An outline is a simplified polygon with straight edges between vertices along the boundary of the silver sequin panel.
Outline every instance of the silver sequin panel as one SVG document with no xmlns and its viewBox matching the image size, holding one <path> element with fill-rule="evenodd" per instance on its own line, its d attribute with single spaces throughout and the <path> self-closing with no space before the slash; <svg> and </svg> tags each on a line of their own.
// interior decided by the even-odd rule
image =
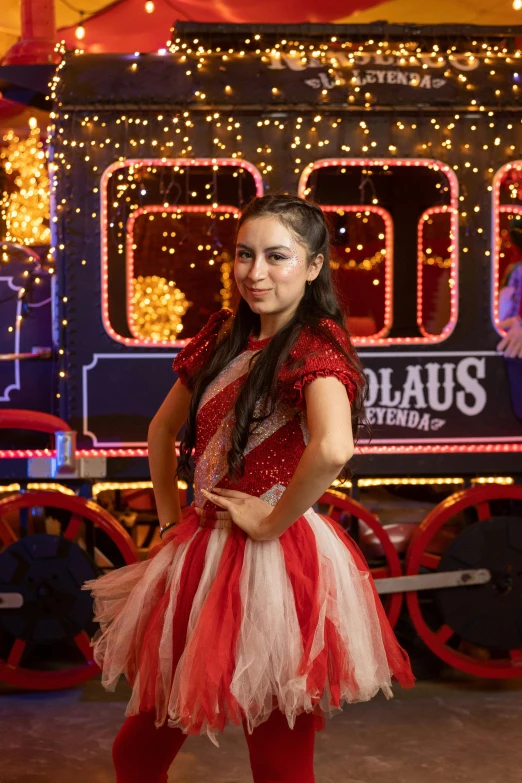
<svg viewBox="0 0 522 783">
<path fill-rule="evenodd" d="M 286 487 L 279 483 L 274 485 L 268 490 L 260 496 L 260 499 L 270 504 L 271 505 L 275 506 L 285 491 Z"/>
<path fill-rule="evenodd" d="M 206 499 L 200 490 L 213 488 L 228 472 L 227 456 L 231 443 L 231 435 L 235 421 L 233 407 L 225 417 L 210 440 L 195 469 L 194 482 L 194 491 L 195 505 L 203 507 Z M 258 426 L 248 440 L 245 452 L 247 454 L 292 419 L 295 415 L 295 409 L 279 401 L 272 415 Z M 204 402 L 208 402 L 213 396 L 242 375 L 247 373 L 248 361 L 253 352 L 245 352 L 231 362 L 213 382 L 203 396 Z M 260 400 L 256 406 L 256 412 L 260 412 Z"/>
<path fill-rule="evenodd" d="M 239 378 L 247 373 L 249 361 L 254 352 L 252 351 L 245 351 L 233 359 L 221 372 L 205 390 L 201 398 L 198 408 L 198 413 L 201 411 L 202 407 L 212 400 L 215 396 L 228 386 Z"/>
</svg>

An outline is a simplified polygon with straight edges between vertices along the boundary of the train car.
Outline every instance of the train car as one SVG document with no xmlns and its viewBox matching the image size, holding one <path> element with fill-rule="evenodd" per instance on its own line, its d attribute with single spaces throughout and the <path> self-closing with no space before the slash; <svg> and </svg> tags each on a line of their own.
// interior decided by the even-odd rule
<svg viewBox="0 0 522 783">
<path fill-rule="evenodd" d="M 275 191 L 296 193 L 321 205 L 332 227 L 332 272 L 369 380 L 367 411 L 372 433 L 359 441 L 351 482 L 335 483 L 317 506 L 342 523 L 362 546 L 392 622 L 414 629 L 416 639 L 440 661 L 472 675 L 504 679 L 522 675 L 522 360 L 506 357 L 496 349 L 504 333 L 498 307 L 505 273 L 522 259 L 515 233 L 522 210 L 521 29 L 371 25 L 212 25 L 179 23 L 165 49 L 153 54 L 109 55 L 66 53 L 53 78 L 49 141 L 53 245 L 45 269 L 6 255 L 0 280 L 7 294 L 0 305 L 2 343 L 0 551 L 0 679 L 24 687 L 59 688 L 96 674 L 88 642 L 93 629 L 90 598 L 79 590 L 84 579 L 143 557 L 157 539 L 157 523 L 147 465 L 147 425 L 175 379 L 170 366 L 176 354 L 218 308 L 234 305 L 233 248 L 236 219 L 252 196 Z M 50 294 L 37 301 L 19 276 L 42 279 Z M 180 482 L 183 504 L 192 502 L 191 486 Z"/>
</svg>

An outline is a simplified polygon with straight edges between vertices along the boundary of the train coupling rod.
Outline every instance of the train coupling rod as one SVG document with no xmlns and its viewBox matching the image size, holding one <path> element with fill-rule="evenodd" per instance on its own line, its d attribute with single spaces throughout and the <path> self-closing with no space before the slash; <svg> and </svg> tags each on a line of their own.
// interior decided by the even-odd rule
<svg viewBox="0 0 522 783">
<path fill-rule="evenodd" d="M 456 587 L 461 587 L 488 583 L 491 579 L 491 572 L 486 569 L 472 569 L 441 572 L 426 574 L 375 579 L 375 586 L 379 594 L 385 594 Z"/>
</svg>

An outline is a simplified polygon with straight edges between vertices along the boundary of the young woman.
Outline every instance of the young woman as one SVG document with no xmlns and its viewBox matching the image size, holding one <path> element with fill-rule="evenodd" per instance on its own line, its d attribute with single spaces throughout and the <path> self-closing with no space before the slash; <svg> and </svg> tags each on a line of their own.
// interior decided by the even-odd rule
<svg viewBox="0 0 522 783">
<path fill-rule="evenodd" d="M 173 360 L 178 379 L 149 427 L 149 462 L 163 538 L 161 546 L 148 561 L 122 568 L 84 586 L 93 591 L 100 630 L 95 641 L 95 659 L 103 669 L 103 686 L 113 690 L 122 672 L 133 686 L 124 724 L 115 740 L 113 753 L 118 783 L 166 783 L 168 769 L 188 734 L 206 733 L 215 744 L 227 723 L 243 723 L 255 783 L 313 783 L 314 732 L 344 704 L 371 699 L 380 689 L 389 698 L 394 676 L 405 688 L 414 684 L 408 658 L 395 639 L 360 551 L 340 526 L 311 508 L 351 459 L 365 391 L 365 378 L 347 332 L 331 281 L 327 228 L 320 208 L 290 195 L 269 195 L 250 202 L 239 221 L 234 273 L 241 300 L 235 313 L 222 308 Z M 194 504 L 181 511 L 175 476 L 190 474 L 189 459 L 194 454 Z M 176 436 L 186 422 L 178 467 L 175 448 Z"/>
</svg>

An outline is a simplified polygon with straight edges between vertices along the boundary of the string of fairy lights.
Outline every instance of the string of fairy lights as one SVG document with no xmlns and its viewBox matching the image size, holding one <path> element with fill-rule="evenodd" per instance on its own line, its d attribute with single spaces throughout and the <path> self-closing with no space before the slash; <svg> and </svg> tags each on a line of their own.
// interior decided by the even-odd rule
<svg viewBox="0 0 522 783">
<path fill-rule="evenodd" d="M 488 69 L 488 79 L 496 80 L 495 63 L 515 64 L 521 53 L 504 45 L 471 40 L 463 53 L 456 44 L 444 49 L 435 42 L 426 52 L 425 42 L 390 43 L 371 39 L 358 43 L 333 39 L 321 44 L 284 40 L 262 47 L 262 36 L 256 34 L 234 48 L 205 47 L 196 37 L 190 44 L 178 38 L 169 43 L 169 51 L 186 66 L 186 77 L 194 86 L 193 106 L 167 112 L 146 108 L 122 111 L 115 121 L 116 132 L 107 130 L 107 116 L 100 111 L 75 113 L 77 135 L 70 137 L 71 115 L 60 108 L 60 78 L 64 60 L 57 70 L 51 89 L 56 109 L 52 112 L 48 138 L 56 140 L 52 166 L 55 195 L 58 180 L 65 194 L 74 165 L 81 164 L 93 186 L 88 204 L 75 207 L 75 214 L 84 213 L 87 232 L 99 219 L 100 176 L 108 164 L 129 158 L 194 158 L 198 151 L 196 137 L 206 125 L 206 156 L 250 161 L 255 165 L 269 188 L 276 172 L 281 149 L 291 156 L 295 176 L 316 157 L 340 154 L 365 160 L 371 158 L 427 157 L 447 162 L 455 172 L 475 175 L 476 186 L 459 193 L 460 220 L 484 239 L 484 256 L 491 256 L 484 232 L 482 213 L 492 188 L 494 165 L 484 171 L 476 152 L 490 151 L 503 161 L 516 160 L 521 151 L 520 121 L 481 104 L 475 95 L 472 78 L 477 69 Z M 339 82 L 342 70 L 361 61 L 369 52 L 378 57 L 396 57 L 399 65 L 411 65 L 423 70 L 440 63 L 443 77 L 457 79 L 470 94 L 468 111 L 434 113 L 430 118 L 420 111 L 387 124 L 384 133 L 380 119 L 371 114 L 355 123 L 347 117 L 330 111 L 326 105 L 314 112 L 274 112 L 268 106 L 264 116 L 250 117 L 239 110 L 205 110 L 206 93 L 197 85 L 197 75 L 225 63 L 254 54 L 267 64 L 288 57 L 304 66 L 311 58 L 328 68 L 329 75 Z M 133 291 L 133 333 L 159 342 L 179 338 L 179 322 L 174 314 L 175 301 L 183 301 L 184 293 L 160 275 L 136 286 L 145 285 L 145 298 Z M 114 220 L 106 227 L 120 255 L 126 254 L 126 216 L 141 207 L 148 198 L 142 175 L 158 174 L 158 167 L 128 168 L 120 172 L 112 206 Z M 213 219 L 211 208 L 217 206 L 215 185 L 208 181 L 202 193 L 187 187 L 186 204 L 209 204 L 208 219 Z M 332 264 L 372 271 L 384 261 L 379 250 L 367 258 L 333 259 Z M 374 102 L 370 90 L 362 91 L 359 85 L 347 83 L 347 105 L 358 103 L 370 111 Z M 424 264 L 447 269 L 451 263 L 448 252 L 436 253 L 426 244 L 421 255 Z M 55 223 L 73 215 L 67 193 L 56 200 Z M 216 247 L 210 252 L 204 244 L 192 263 L 196 272 L 214 260 Z M 150 309 L 161 312 L 160 320 L 172 318 L 173 328 L 155 328 Z M 139 73 L 142 56 L 136 53 L 127 66 L 129 77 Z M 223 101 L 233 98 L 234 87 L 223 83 Z M 223 259 L 224 273 L 230 277 L 230 260 Z M 65 244 L 59 242 L 51 253 L 63 253 Z M 262 143 L 252 146 L 248 140 L 262 136 Z M 512 84 L 510 99 L 516 97 L 518 84 Z M 369 165 L 363 173 L 371 179 L 374 169 Z M 505 97 L 500 86 L 495 92 L 497 99 Z M 493 141 L 484 138 L 484 122 Z M 516 184 L 511 184 L 511 194 L 517 196 Z M 448 234 L 448 248 L 456 239 Z M 470 252 L 465 241 L 460 252 Z M 173 205 L 170 193 L 164 204 Z M 67 377 L 64 358 L 62 379 Z M 62 318 L 62 327 L 67 327 L 67 317 Z M 372 204 L 379 203 L 374 194 Z"/>
<path fill-rule="evenodd" d="M 365 41 L 342 40 L 336 36 L 332 36 L 329 42 L 303 42 L 284 39 L 263 47 L 262 39 L 268 37 L 257 34 L 244 40 L 240 48 L 204 45 L 197 37 L 190 43 L 179 38 L 168 42 L 169 51 L 178 54 L 182 62 L 187 62 L 186 76 L 193 76 L 193 68 L 201 72 L 217 59 L 223 63 L 252 54 L 256 55 L 260 61 L 274 70 L 287 66 L 295 70 L 323 66 L 333 82 L 320 91 L 319 101 L 328 102 L 328 94 L 331 86 L 345 86 L 349 89 L 346 98 L 347 105 L 362 103 L 367 110 L 377 101 L 370 88 L 360 84 L 358 75 L 347 76 L 345 69 L 353 70 L 357 65 L 366 65 L 370 54 L 378 64 L 384 65 L 393 61 L 399 67 L 415 66 L 421 73 L 415 74 L 409 83 L 413 87 L 419 86 L 422 78 L 422 72 L 435 67 L 444 79 L 456 81 L 465 87 L 466 91 L 472 93 L 476 90 L 472 78 L 477 69 L 489 67 L 489 78 L 500 80 L 500 74 L 496 73 L 494 66 L 499 60 L 507 65 L 515 65 L 521 54 L 514 41 L 510 45 L 486 42 L 475 40 L 467 41 L 465 51 L 459 51 L 459 43 L 444 47 L 432 41 L 417 41 L 391 42 L 370 38 Z M 519 95 L 518 73 L 515 72 L 514 81 L 510 90 L 510 99 L 517 99 Z M 484 111 L 478 98 L 470 95 L 469 107 Z M 496 99 L 506 98 L 505 91 L 499 86 L 494 92 Z M 195 90 L 195 98 L 201 102 L 207 97 L 202 90 Z M 227 83 L 222 90 L 230 98 L 233 93 L 233 87 Z M 280 97 L 281 89 L 275 86 L 272 91 L 274 97 Z"/>
<path fill-rule="evenodd" d="M 346 41 L 334 36 L 324 43 L 284 39 L 264 41 L 265 36 L 256 34 L 233 46 L 206 46 L 195 37 L 191 42 L 176 38 L 167 44 L 169 55 L 186 66 L 186 77 L 194 87 L 192 105 L 165 112 L 145 106 L 122 110 L 109 130 L 109 115 L 103 110 L 74 112 L 62 109 L 60 93 L 62 70 L 69 57 L 83 55 L 81 48 L 68 53 L 62 43 L 57 49 L 63 56 L 50 86 L 54 107 L 50 115 L 47 143 L 53 142 L 53 159 L 49 162 L 51 195 L 54 200 L 54 240 L 50 250 L 50 273 L 66 249 L 66 234 L 72 220 L 82 219 L 85 235 L 93 233 L 100 219 L 100 182 L 103 171 L 113 162 L 152 157 L 160 161 L 175 158 L 194 158 L 199 152 L 202 126 L 206 156 L 250 161 L 257 169 L 268 189 L 277 178 L 282 152 L 290 157 L 293 174 L 298 176 L 313 159 L 343 155 L 366 161 L 363 174 L 370 181 L 380 166 L 379 159 L 428 158 L 445 162 L 458 174 L 465 172 L 468 184 L 459 193 L 459 219 L 466 227 L 461 254 L 468 254 L 472 234 L 482 237 L 484 257 L 491 255 L 483 214 L 493 189 L 493 178 L 500 163 L 516 162 L 522 150 L 521 121 L 513 113 L 481 104 L 473 80 L 473 74 L 486 72 L 490 81 L 498 79 L 497 64 L 516 66 L 521 54 L 514 42 L 485 42 L 481 39 L 446 46 L 427 40 L 391 42 L 369 38 L 362 41 Z M 225 109 L 205 106 L 206 97 L 197 77 L 224 64 L 254 55 L 267 65 L 283 61 L 297 67 L 324 65 L 336 86 L 346 85 L 346 105 L 368 113 L 357 121 L 328 105 L 328 89 L 324 88 L 316 111 L 277 110 L 276 104 L 252 117 L 238 106 Z M 371 110 L 376 102 L 370 86 L 363 88 L 345 74 L 370 56 L 425 71 L 436 66 L 442 76 L 462 84 L 469 95 L 468 105 L 455 113 L 447 107 L 426 114 L 426 108 L 406 111 L 394 122 L 384 121 Z M 133 333 L 153 341 L 166 342 L 179 339 L 182 311 L 188 301 L 185 293 L 171 280 L 160 274 L 133 278 Z M 162 166 L 127 168 L 119 173 L 107 231 L 120 256 L 126 253 L 126 223 L 128 216 L 148 202 L 143 175 L 159 175 Z M 225 307 L 230 303 L 231 261 L 210 243 L 203 244 L 192 264 L 196 274 L 219 258 L 222 274 L 221 301 Z M 353 253 L 360 247 L 345 246 L 346 257 L 332 259 L 332 266 L 373 272 L 383 264 L 383 253 L 378 249 L 366 258 Z M 208 221 L 216 219 L 212 209 L 217 206 L 215 182 L 208 181 L 202 190 L 188 188 L 185 204 L 208 204 Z M 449 231 L 445 250 L 437 252 L 425 242 L 420 257 L 424 264 L 447 270 L 452 263 L 448 253 L 455 238 Z M 67 292 L 61 296 L 60 379 L 67 381 Z M 92 186 L 87 198 L 77 202 L 71 198 L 72 172 L 79 164 Z M 518 73 L 514 71 L 514 84 L 495 89 L 497 100 L 517 101 Z M 136 54 L 128 61 L 128 77 L 138 73 L 145 55 Z M 232 100 L 235 88 L 224 80 L 223 102 Z M 499 162 L 485 169 L 480 159 L 486 151 Z M 518 201 L 518 174 L 509 186 L 513 203 Z M 166 193 L 165 206 L 177 203 L 172 193 Z M 367 218 L 363 210 L 349 220 L 361 222 Z M 79 267 L 88 266 L 87 253 L 78 258 Z M 39 186 L 39 204 L 43 204 L 41 178 Z M 373 193 L 370 202 L 377 205 L 380 199 Z M 273 100 L 281 98 L 276 87 Z M 446 185 L 441 186 L 442 204 Z M 313 187 L 306 194 L 314 197 Z"/>
</svg>

